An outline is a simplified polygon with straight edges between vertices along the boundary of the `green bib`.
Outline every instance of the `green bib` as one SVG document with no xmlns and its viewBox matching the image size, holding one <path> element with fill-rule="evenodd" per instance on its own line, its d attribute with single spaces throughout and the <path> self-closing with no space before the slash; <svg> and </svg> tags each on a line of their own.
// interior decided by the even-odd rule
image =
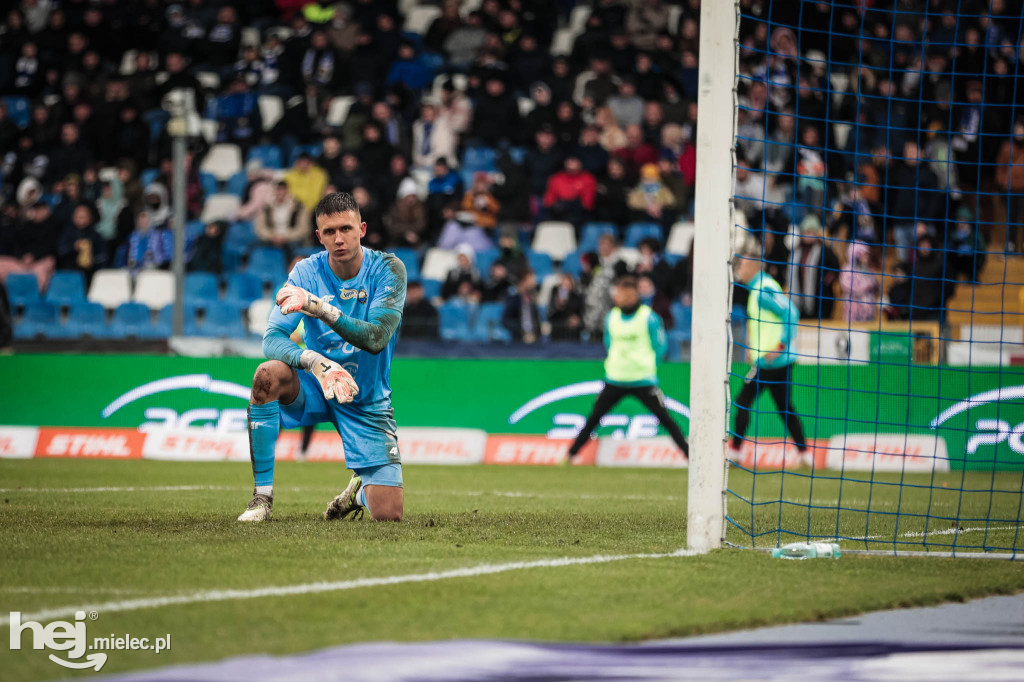
<svg viewBox="0 0 1024 682">
<path fill-rule="evenodd" d="M 750 289 L 747 308 L 748 324 L 748 340 L 750 359 L 752 363 L 756 363 L 764 354 L 777 350 L 783 334 L 783 320 L 776 314 L 759 306 L 759 294 L 760 290 L 782 293 L 782 287 L 769 275 L 762 273 Z"/>
<path fill-rule="evenodd" d="M 615 308 L 610 312 L 608 320 L 608 331 L 610 339 L 610 347 L 605 363 L 605 371 L 607 379 L 613 382 L 630 383 L 657 378 L 657 360 L 649 330 L 649 322 L 652 311 L 650 307 L 642 304 L 630 318 L 625 320 L 619 308 Z"/>
</svg>

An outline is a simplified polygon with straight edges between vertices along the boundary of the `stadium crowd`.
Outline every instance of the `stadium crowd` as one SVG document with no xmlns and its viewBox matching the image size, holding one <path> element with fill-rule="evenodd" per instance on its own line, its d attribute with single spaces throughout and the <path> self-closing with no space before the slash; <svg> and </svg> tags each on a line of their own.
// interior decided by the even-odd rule
<svg viewBox="0 0 1024 682">
<path fill-rule="evenodd" d="M 670 230 L 693 215 L 700 0 L 597 0 L 589 6 L 526 0 L 408 4 L 394 0 L 222 2 L 218 0 L 21 0 L 0 27 L 0 177 L 0 282 L 28 273 L 44 292 L 56 270 L 80 271 L 87 281 L 100 268 L 126 268 L 133 273 L 169 267 L 176 219 L 187 223 L 189 270 L 223 276 L 253 268 L 252 254 L 271 248 L 285 263 L 315 247 L 310 210 L 327 191 L 352 192 L 368 225 L 367 246 L 399 251 L 412 272 L 405 335 L 434 337 L 439 329 L 437 302 L 489 307 L 502 339 L 599 339 L 614 274 L 629 270 L 638 274 L 641 295 L 685 340 L 691 280 L 687 248 L 665 253 Z M 736 211 L 763 245 L 767 268 L 793 295 L 804 317 L 938 319 L 958 279 L 976 280 L 996 215 L 1008 216 L 1007 248 L 1021 249 L 1024 215 L 1024 122 L 1016 114 L 1024 89 L 1014 87 L 1021 46 L 1019 4 L 1005 0 L 959 3 L 948 0 L 904 0 L 855 4 L 741 0 Z M 191 93 L 205 133 L 192 139 L 186 159 L 186 216 L 175 216 L 170 201 L 174 188 L 165 97 L 182 88 Z M 537 252 L 541 224 L 568 221 L 579 248 L 553 260 Z M 415 276 L 431 246 L 458 254 L 442 282 Z M 242 160 L 224 176 L 216 150 L 234 144 Z M 882 271 L 902 277 L 892 288 L 881 286 Z"/>
</svg>

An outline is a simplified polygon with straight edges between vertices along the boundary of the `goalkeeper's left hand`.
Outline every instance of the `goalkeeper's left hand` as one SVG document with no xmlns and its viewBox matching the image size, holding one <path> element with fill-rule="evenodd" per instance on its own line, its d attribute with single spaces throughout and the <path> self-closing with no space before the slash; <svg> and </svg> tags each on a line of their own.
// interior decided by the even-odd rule
<svg viewBox="0 0 1024 682">
<path fill-rule="evenodd" d="M 291 285 L 285 285 L 278 292 L 276 296 L 276 302 L 280 307 L 282 313 L 287 314 L 295 312 L 300 312 L 306 315 L 332 323 L 336 321 L 341 313 L 338 309 L 303 288 Z"/>
<path fill-rule="evenodd" d="M 351 374 L 335 362 L 314 351 L 305 350 L 300 357 L 301 364 L 316 377 L 327 400 L 336 400 L 340 405 L 352 402 L 360 390 Z"/>
</svg>

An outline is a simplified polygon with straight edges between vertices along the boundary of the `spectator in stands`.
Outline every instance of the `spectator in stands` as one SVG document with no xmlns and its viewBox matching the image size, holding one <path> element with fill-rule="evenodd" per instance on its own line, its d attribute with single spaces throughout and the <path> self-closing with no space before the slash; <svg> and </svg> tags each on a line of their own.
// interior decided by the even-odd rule
<svg viewBox="0 0 1024 682">
<path fill-rule="evenodd" d="M 796 150 L 796 171 L 798 176 L 796 184 L 797 199 L 801 203 L 803 211 L 814 211 L 821 215 L 826 195 L 826 188 L 827 170 L 825 162 L 825 151 L 822 147 L 818 129 L 815 125 L 808 124 L 803 127 L 800 134 L 800 145 Z M 761 179 L 762 185 L 764 181 L 763 175 Z"/>
<path fill-rule="evenodd" d="M 309 241 L 311 221 L 310 212 L 299 200 L 290 193 L 288 185 L 282 181 L 276 183 L 271 197 L 256 214 L 254 224 L 256 236 L 264 244 L 282 249 L 285 253 L 286 259 L 290 259 L 293 248 Z"/>
<path fill-rule="evenodd" d="M 191 150 L 185 154 L 185 174 L 186 182 L 185 195 L 188 218 L 195 218 L 203 211 L 203 192 L 200 182 L 198 171 L 194 162 L 194 154 Z M 172 195 L 174 191 L 174 180 L 173 163 L 170 158 L 165 158 L 160 163 L 160 172 L 157 179 Z"/>
<path fill-rule="evenodd" d="M 626 177 L 625 165 L 620 159 L 613 157 L 608 161 L 606 170 L 603 177 L 597 182 L 595 198 L 595 215 L 601 216 L 602 219 L 620 226 L 624 225 L 629 222 L 629 209 L 627 203 L 627 195 L 631 190 Z"/>
<path fill-rule="evenodd" d="M 337 86 L 341 84 L 341 71 L 338 67 L 338 60 L 336 52 L 329 42 L 324 31 L 316 30 L 310 36 L 309 45 L 301 58 L 301 74 L 307 98 L 314 100 L 318 106 L 328 98 Z"/>
<path fill-rule="evenodd" d="M 998 189 L 1006 197 L 1006 252 L 1024 252 L 1024 199 L 1024 119 L 1018 119 L 1013 125 L 1012 137 L 1002 143 L 996 162 L 996 178 Z"/>
<path fill-rule="evenodd" d="M 471 136 L 487 146 L 494 146 L 516 144 L 521 138 L 521 122 L 517 103 L 514 97 L 507 91 L 505 82 L 497 75 L 493 74 L 488 77 L 484 85 L 484 91 L 477 100 L 470 132 Z"/>
<path fill-rule="evenodd" d="M 343 151 L 341 143 L 338 137 L 332 134 L 324 137 L 323 146 L 320 156 L 316 160 L 316 165 L 323 169 L 327 175 L 329 183 L 334 184 L 333 180 L 338 177 L 342 170 L 342 165 Z"/>
<path fill-rule="evenodd" d="M 389 245 L 417 248 L 423 245 L 427 228 L 426 211 L 423 203 L 418 194 L 418 189 L 414 180 L 406 178 L 398 189 L 396 202 L 384 218 L 384 223 L 387 230 L 388 241 Z"/>
<path fill-rule="evenodd" d="M 661 181 L 661 176 L 657 163 L 648 163 L 640 168 L 640 181 L 629 193 L 627 197 L 627 205 L 634 213 L 637 220 L 653 220 L 667 226 L 673 222 L 677 203 L 677 199 L 672 193 Z"/>
<path fill-rule="evenodd" d="M 171 208 L 169 202 L 167 190 L 160 182 L 153 182 L 147 186 L 145 190 L 143 210 L 147 213 L 149 220 L 149 225 L 156 229 L 167 227 L 171 218 Z"/>
<path fill-rule="evenodd" d="M 891 223 L 891 241 L 900 248 L 900 260 L 910 259 L 910 248 L 915 243 L 916 225 L 919 221 L 931 223 L 944 217 L 946 200 L 943 192 L 939 190 L 937 178 L 929 167 L 919 162 L 920 149 L 915 141 L 907 141 L 903 147 L 903 158 L 894 163 L 887 182 L 886 217 Z"/>
<path fill-rule="evenodd" d="M 83 203 L 75 208 L 72 215 L 72 221 L 68 224 L 61 226 L 57 246 L 57 268 L 64 270 L 78 270 L 84 274 L 88 283 L 96 269 L 104 266 L 107 260 L 106 246 L 94 228 L 95 218 L 92 208 Z"/>
<path fill-rule="evenodd" d="M 465 72 L 472 63 L 484 42 L 488 30 L 483 26 L 482 17 L 479 11 L 471 11 L 467 16 L 463 24 L 452 29 L 442 43 L 442 49 L 451 67 L 458 72 Z"/>
<path fill-rule="evenodd" d="M 644 164 L 657 162 L 658 154 L 657 150 L 644 140 L 642 128 L 638 125 L 630 125 L 625 128 L 626 145 L 614 150 L 613 154 L 624 162 L 628 177 L 634 178 L 638 177 L 640 169 Z"/>
<path fill-rule="evenodd" d="M 604 173 L 608 163 L 609 153 L 600 143 L 600 128 L 595 124 L 588 124 L 583 126 L 578 144 L 570 152 L 580 159 L 583 169 L 596 177 Z"/>
<path fill-rule="evenodd" d="M 238 56 L 241 38 L 237 15 L 235 8 L 229 5 L 221 7 L 217 14 L 216 22 L 207 33 L 205 43 L 200 52 L 215 68 L 222 75 L 226 74 Z"/>
<path fill-rule="evenodd" d="M 551 333 L 552 340 L 561 341 L 579 341 L 583 327 L 583 299 L 571 274 L 563 273 L 557 286 L 552 289 L 548 305 L 548 319 L 552 326 Z"/>
<path fill-rule="evenodd" d="M 625 28 L 634 47 L 640 50 L 653 50 L 657 48 L 656 36 L 668 32 L 669 14 L 668 8 L 658 0 L 639 0 L 632 4 L 626 18 Z"/>
<path fill-rule="evenodd" d="M 493 230 L 497 224 L 498 216 L 500 209 L 500 203 L 491 192 L 491 182 L 490 175 L 483 171 L 478 171 L 473 174 L 473 185 L 462 198 L 461 209 L 473 215 L 474 224 L 486 230 Z"/>
<path fill-rule="evenodd" d="M 380 128 L 383 140 L 389 144 L 399 152 L 407 157 L 411 155 L 412 147 L 411 130 L 407 123 L 397 116 L 387 101 L 379 101 L 374 103 L 371 112 L 372 119 Z"/>
<path fill-rule="evenodd" d="M 866 243 L 852 242 L 848 250 L 847 263 L 840 273 L 839 278 L 841 297 L 845 307 L 845 318 L 847 322 L 859 322 L 875 320 L 878 315 L 881 290 L 879 269 L 873 263 L 870 247 Z"/>
<path fill-rule="evenodd" d="M 123 210 L 127 206 L 123 194 L 123 185 L 116 173 L 102 173 L 100 196 L 95 203 L 99 217 L 95 229 L 106 242 L 108 250 L 113 254 L 119 242 L 122 230 L 121 223 Z M 128 231 L 135 228 L 131 217 L 125 216 L 124 220 L 132 224 Z M 141 206 L 136 208 L 141 211 Z"/>
<path fill-rule="evenodd" d="M 314 164 L 309 153 L 303 152 L 298 157 L 292 168 L 282 177 L 287 186 L 289 191 L 306 209 L 312 211 L 323 195 L 328 180 L 325 171 Z"/>
<path fill-rule="evenodd" d="M 65 123 L 61 128 L 61 143 L 50 155 L 50 162 L 47 169 L 47 176 L 53 179 L 62 178 L 70 174 L 81 174 L 89 163 L 93 160 L 93 156 L 87 145 L 80 138 L 78 126 L 74 123 Z"/>
<path fill-rule="evenodd" d="M 368 187 L 360 185 L 353 188 L 351 193 L 354 200 L 359 207 L 361 219 L 367 224 L 367 234 L 363 241 L 366 245 L 379 249 L 388 244 L 387 227 L 384 223 L 384 218 L 376 198 Z"/>
<path fill-rule="evenodd" d="M 243 196 L 244 202 L 239 208 L 234 216 L 235 220 L 253 221 L 269 202 L 273 200 L 274 191 L 273 175 L 272 171 L 263 168 L 262 164 L 257 158 L 246 163 L 247 186 Z"/>
<path fill-rule="evenodd" d="M 534 136 L 534 147 L 528 150 L 524 160 L 524 165 L 529 184 L 529 194 L 538 202 L 546 190 L 548 178 L 556 172 L 563 164 L 563 155 L 555 146 L 556 140 L 553 128 L 549 125 L 545 125 Z"/>
<path fill-rule="evenodd" d="M 157 91 L 157 98 L 161 101 L 170 93 L 175 90 L 182 89 L 191 90 L 197 111 L 205 111 L 205 99 L 202 87 L 194 75 L 187 70 L 187 61 L 181 52 L 170 52 L 165 59 L 165 70 L 167 74 L 167 78 L 159 87 Z"/>
<path fill-rule="evenodd" d="M 980 232 L 976 227 L 974 218 L 969 209 L 962 205 L 955 215 L 955 225 L 952 232 L 949 236 L 950 262 L 950 278 L 955 279 L 964 276 L 969 283 L 978 283 L 981 271 L 984 267 L 987 256 L 984 241 Z"/>
<path fill-rule="evenodd" d="M 351 193 L 355 187 L 367 185 L 369 181 L 361 165 L 359 157 L 353 152 L 348 151 L 342 154 L 340 161 L 340 170 L 330 176 L 330 184 L 334 186 L 337 191 Z"/>
<path fill-rule="evenodd" d="M 570 155 L 565 160 L 563 169 L 549 177 L 543 200 L 543 210 L 539 216 L 539 220 L 566 220 L 578 227 L 589 218 L 594 210 L 597 180 L 590 174 L 583 170 L 581 162 L 577 157 Z"/>
<path fill-rule="evenodd" d="M 390 160 L 396 152 L 395 148 L 382 137 L 381 128 L 376 122 L 370 121 L 363 126 L 363 143 L 358 153 L 360 163 L 365 170 L 369 178 L 378 178 L 387 173 Z"/>
<path fill-rule="evenodd" d="M 551 56 L 549 51 L 540 45 L 537 36 L 531 33 L 522 33 L 510 54 L 510 62 L 515 64 L 515 70 L 518 77 L 517 89 L 524 90 L 532 83 L 540 81 L 549 73 L 551 65 Z"/>
<path fill-rule="evenodd" d="M 144 269 L 155 268 L 166 269 L 170 263 L 173 252 L 173 236 L 170 229 L 152 226 L 149 221 L 149 214 L 145 211 L 140 211 L 136 217 L 136 227 L 129 237 L 127 253 L 127 266 L 134 272 Z"/>
<path fill-rule="evenodd" d="M 457 264 L 448 274 L 442 286 L 441 295 L 446 301 L 455 297 L 468 302 L 479 302 L 482 297 L 482 281 L 475 264 L 475 253 L 471 247 L 464 244 L 457 248 Z"/>
<path fill-rule="evenodd" d="M 422 283 L 414 280 L 408 283 L 401 332 L 403 337 L 409 339 L 434 339 L 438 338 L 439 317 L 438 312 L 431 302 L 424 297 L 424 289 Z"/>
<path fill-rule="evenodd" d="M 677 282 L 677 271 L 661 252 L 662 245 L 657 239 L 647 238 L 640 241 L 638 245 L 638 250 L 640 257 L 634 269 L 635 276 L 649 278 L 657 291 L 668 299 L 673 297 L 682 289 L 681 282 Z"/>
<path fill-rule="evenodd" d="M 598 242 L 597 260 L 590 273 L 590 280 L 584 295 L 584 326 L 592 340 L 600 340 L 605 317 L 612 306 L 611 287 L 616 278 L 627 271 L 625 263 L 621 260 L 620 249 L 615 236 L 608 234 L 602 234 Z"/>
<path fill-rule="evenodd" d="M 36 276 L 40 290 L 45 290 L 56 267 L 56 255 L 57 229 L 53 222 L 51 210 L 46 203 L 38 201 L 25 206 L 11 218 L 10 234 L 5 235 L 9 240 L 0 253 L 0 282 L 5 282 L 10 273 L 30 273 Z"/>
<path fill-rule="evenodd" d="M 657 164 L 662 185 L 670 191 L 675 201 L 673 208 L 675 217 L 679 218 L 688 213 L 694 192 L 696 169 L 696 153 L 676 159 L 668 149 L 662 151 Z M 665 127 L 679 128 L 673 123 Z M 686 169 L 685 173 L 681 167 Z"/>
<path fill-rule="evenodd" d="M 150 128 L 140 117 L 138 108 L 129 101 L 117 114 L 119 123 L 111 143 L 111 155 L 108 161 L 123 159 L 129 159 L 133 161 L 138 169 L 144 167 L 148 164 L 150 150 Z"/>
<path fill-rule="evenodd" d="M 607 105 L 612 114 L 620 125 L 626 127 L 639 125 L 643 122 L 644 114 L 644 100 L 636 94 L 636 87 L 633 81 L 627 77 L 620 81 L 617 94 L 610 96 L 607 101 Z"/>
<path fill-rule="evenodd" d="M 445 0 L 442 4 L 442 14 L 432 21 L 424 37 L 423 44 L 425 50 L 439 54 L 444 52 L 444 44 L 448 37 L 457 29 L 463 26 L 463 21 L 460 14 L 458 0 Z"/>
<path fill-rule="evenodd" d="M 422 102 L 420 117 L 413 125 L 412 136 L 413 166 L 419 169 L 430 169 L 438 159 L 454 158 L 458 145 L 458 136 L 452 128 L 449 120 L 443 118 L 439 119 L 437 103 L 431 99 L 427 99 Z"/>
<path fill-rule="evenodd" d="M 508 268 L 504 262 L 499 260 L 492 263 L 489 269 L 487 280 L 483 283 L 482 296 L 482 302 L 505 302 L 514 280 Z"/>
<path fill-rule="evenodd" d="M 891 319 L 928 320 L 941 320 L 944 313 L 945 301 L 952 292 L 953 283 L 946 279 L 944 255 L 934 251 L 932 237 L 926 234 L 918 237 L 912 261 L 900 263 L 896 269 L 896 275 L 903 278 L 890 288 L 889 295 L 890 305 L 886 312 Z"/>
<path fill-rule="evenodd" d="M 410 91 L 418 92 L 430 85 L 433 77 L 433 72 L 423 59 L 417 56 L 415 46 L 412 41 L 406 39 L 401 42 L 398 51 L 397 59 L 392 63 L 385 82 L 388 87 L 392 87 L 398 83 L 405 85 Z"/>
<path fill-rule="evenodd" d="M 189 265 L 189 270 L 193 271 L 208 272 L 219 275 L 223 268 L 223 243 L 228 227 L 227 221 L 212 221 L 207 223 L 202 234 L 197 238 Z"/>
<path fill-rule="evenodd" d="M 833 288 L 839 277 L 840 263 L 830 244 L 824 240 L 821 223 L 815 214 L 807 214 L 800 225 L 801 238 L 799 242 L 793 250 L 789 271 L 788 291 L 793 302 L 800 312 L 801 319 L 826 320 L 832 319 L 835 298 Z"/>
<path fill-rule="evenodd" d="M 473 106 L 466 94 L 455 88 L 452 78 L 442 81 L 441 98 L 438 109 L 438 120 L 448 127 L 456 134 L 461 136 L 470 131 L 473 115 Z"/>
<path fill-rule="evenodd" d="M 539 314 L 537 303 L 537 283 L 536 276 L 532 270 L 527 270 L 519 276 L 515 287 L 506 298 L 502 324 L 510 333 L 515 341 L 531 345 L 539 340 L 541 332 Z"/>
<path fill-rule="evenodd" d="M 591 99 L 597 108 L 605 106 L 609 98 L 618 92 L 618 78 L 613 74 L 610 60 L 604 54 L 596 54 L 590 58 L 590 69 L 578 75 L 576 79 L 572 99 L 582 101 L 583 96 Z M 552 86 L 553 94 L 556 88 Z"/>
<path fill-rule="evenodd" d="M 555 116 L 552 125 L 555 134 L 557 147 L 565 153 L 577 146 L 582 125 L 575 106 L 571 101 L 561 101 L 554 107 Z"/>
<path fill-rule="evenodd" d="M 476 253 L 493 249 L 494 245 L 484 231 L 476 222 L 475 213 L 459 210 L 458 203 L 452 202 L 443 209 L 444 225 L 436 245 L 440 249 L 455 250 L 464 244 L 470 246 Z"/>
<path fill-rule="evenodd" d="M 533 105 L 524 120 L 524 129 L 529 135 L 533 136 L 546 125 L 554 129 L 555 113 L 551 96 L 551 90 L 543 81 L 533 82 L 529 89 L 529 95 Z"/>
<path fill-rule="evenodd" d="M 419 186 L 411 179 L 407 157 L 396 152 L 389 161 L 387 174 L 377 179 L 377 195 L 381 204 L 382 210 L 386 210 L 395 203 L 399 189 L 407 180 L 411 180 L 419 194 Z"/>
</svg>

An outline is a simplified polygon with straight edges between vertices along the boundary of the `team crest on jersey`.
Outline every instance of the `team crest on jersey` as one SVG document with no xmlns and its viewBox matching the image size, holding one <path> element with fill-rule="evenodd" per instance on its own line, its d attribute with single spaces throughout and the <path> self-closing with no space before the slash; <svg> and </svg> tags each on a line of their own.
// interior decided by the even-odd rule
<svg viewBox="0 0 1024 682">
<path fill-rule="evenodd" d="M 357 289 L 341 289 L 339 297 L 342 300 L 349 300 L 355 298 L 357 299 L 359 303 L 365 303 L 368 296 L 367 291 L 363 289 L 355 290 Z"/>
</svg>

